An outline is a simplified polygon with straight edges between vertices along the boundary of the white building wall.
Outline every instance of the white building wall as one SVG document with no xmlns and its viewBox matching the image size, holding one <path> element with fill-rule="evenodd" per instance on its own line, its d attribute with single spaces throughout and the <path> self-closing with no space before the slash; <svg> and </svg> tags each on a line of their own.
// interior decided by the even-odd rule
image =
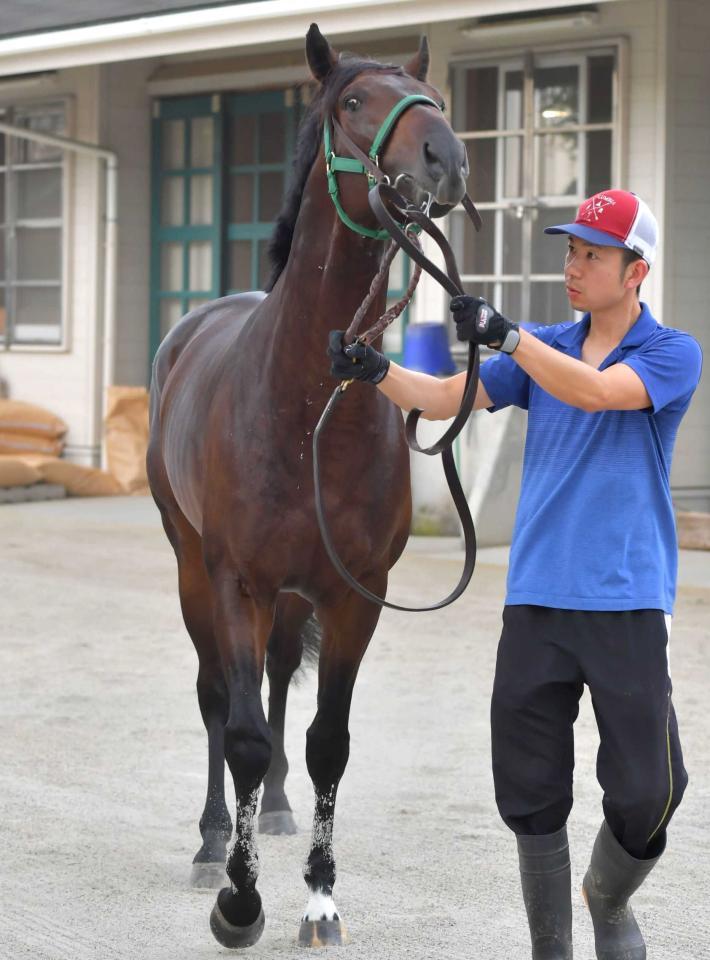
<svg viewBox="0 0 710 960">
<path fill-rule="evenodd" d="M 705 373 L 681 428 L 675 453 L 673 477 L 674 496 L 680 507 L 710 511 L 710 311 L 710 275 L 708 249 L 710 237 L 710 51 L 710 4 L 705 0 L 673 0 L 668 10 L 669 68 L 667 163 L 667 203 L 665 241 L 667 274 L 664 295 L 665 323 L 690 331 L 703 345 L 706 360 Z"/>
<path fill-rule="evenodd" d="M 65 345 L 61 348 L 15 347 L 8 351 L 0 351 L 0 375 L 8 384 L 10 397 L 45 406 L 62 417 L 69 426 L 67 454 L 80 462 L 91 463 L 95 449 L 98 428 L 97 407 L 99 369 L 96 362 L 97 319 L 101 316 L 101 302 L 97 279 L 102 255 L 99 204 L 103 174 L 99 162 L 88 156 L 69 155 L 67 159 L 68 220 L 66 232 L 68 271 L 66 295 Z M 0 101 L 10 104 L 51 101 L 64 98 L 68 100 L 69 137 L 92 143 L 97 143 L 99 108 L 99 68 L 87 67 L 64 71 L 39 85 L 0 87 Z"/>
<path fill-rule="evenodd" d="M 118 251 L 117 340 L 115 384 L 138 386 L 147 385 L 149 374 L 150 239 L 151 233 L 151 102 L 146 86 L 157 61 L 146 60 L 112 64 L 102 67 L 102 135 L 104 143 L 118 155 L 119 172 L 118 225 L 119 247 Z"/>
</svg>

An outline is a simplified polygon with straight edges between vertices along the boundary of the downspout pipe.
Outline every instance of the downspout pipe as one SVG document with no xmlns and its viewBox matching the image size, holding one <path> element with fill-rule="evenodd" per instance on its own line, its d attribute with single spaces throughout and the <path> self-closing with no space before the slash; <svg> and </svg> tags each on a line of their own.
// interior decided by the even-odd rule
<svg viewBox="0 0 710 960">
<path fill-rule="evenodd" d="M 115 376 L 118 241 L 118 156 L 114 152 L 98 146 L 69 138 L 39 132 L 0 121 L 0 132 L 14 137 L 61 148 L 68 151 L 93 157 L 106 163 L 105 194 L 105 233 L 103 305 L 102 388 L 100 407 L 102 424 L 106 413 L 108 387 L 113 385 Z M 96 424 L 94 416 L 94 440 L 100 439 L 101 429 Z M 102 444 L 102 466 L 106 466 L 105 444 Z"/>
</svg>

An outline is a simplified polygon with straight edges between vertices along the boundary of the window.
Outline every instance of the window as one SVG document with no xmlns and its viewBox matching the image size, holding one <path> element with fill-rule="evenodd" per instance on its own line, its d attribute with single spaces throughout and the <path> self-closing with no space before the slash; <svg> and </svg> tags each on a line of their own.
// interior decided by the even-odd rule
<svg viewBox="0 0 710 960">
<path fill-rule="evenodd" d="M 62 297 L 64 156 L 61 148 L 47 145 L 0 133 L 0 341 L 6 345 L 59 345 L 62 341 Z M 63 103 L 0 109 L 0 115 L 7 123 L 54 135 L 65 134 L 65 111 Z"/>
<path fill-rule="evenodd" d="M 467 190 L 483 215 L 484 227 L 477 235 L 462 210 L 452 213 L 452 238 L 466 291 L 484 296 L 509 317 L 539 324 L 562 322 L 574 318 L 562 284 L 563 245 L 543 235 L 544 227 L 573 219 L 583 198 L 619 182 L 618 139 L 617 50 L 611 47 L 598 50 L 527 54 L 505 60 L 456 65 L 454 75 L 454 126 L 467 145 L 471 171 Z"/>
</svg>

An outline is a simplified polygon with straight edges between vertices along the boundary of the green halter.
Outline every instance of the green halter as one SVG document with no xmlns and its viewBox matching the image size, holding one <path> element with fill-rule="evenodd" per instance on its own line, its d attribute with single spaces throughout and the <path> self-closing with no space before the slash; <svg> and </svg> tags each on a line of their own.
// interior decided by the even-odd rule
<svg viewBox="0 0 710 960">
<path fill-rule="evenodd" d="M 378 230 L 365 227 L 356 223 L 347 215 L 340 201 L 336 173 L 341 172 L 363 174 L 367 176 L 370 187 L 374 186 L 376 180 L 361 161 L 355 159 L 336 156 L 333 149 L 333 141 L 329 119 L 326 119 L 324 125 L 324 146 L 329 193 L 342 222 L 356 233 L 371 239 L 386 239 L 390 234 L 385 230 Z M 368 155 L 370 160 L 379 167 L 379 153 L 401 114 L 410 106 L 416 103 L 424 103 L 435 106 L 439 111 L 440 107 L 433 99 L 421 94 L 412 94 L 401 99 L 392 109 L 381 125 L 374 139 Z"/>
</svg>

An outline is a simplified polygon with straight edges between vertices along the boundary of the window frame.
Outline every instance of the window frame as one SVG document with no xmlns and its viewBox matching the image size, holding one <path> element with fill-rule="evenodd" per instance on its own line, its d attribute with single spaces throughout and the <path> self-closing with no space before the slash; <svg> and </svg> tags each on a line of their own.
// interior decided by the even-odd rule
<svg viewBox="0 0 710 960">
<path fill-rule="evenodd" d="M 525 75 L 534 77 L 535 68 L 553 63 L 586 63 L 591 57 L 607 54 L 614 55 L 612 120 L 603 124 L 578 123 L 569 125 L 569 130 L 580 136 L 589 130 L 610 129 L 612 137 L 611 158 L 611 174 L 613 182 L 624 183 L 627 167 L 628 101 L 628 41 L 622 37 L 591 37 L 576 42 L 532 45 L 519 45 L 491 54 L 474 52 L 452 56 L 449 65 L 449 82 L 452 94 L 454 130 L 465 141 L 522 137 L 522 191 L 519 206 L 523 221 L 521 243 L 530 250 L 533 223 L 527 208 L 552 209 L 564 206 L 576 206 L 585 198 L 578 193 L 586 185 L 579 181 L 577 194 L 568 197 L 537 194 L 539 144 L 544 129 L 535 123 L 535 116 L 528 120 L 524 103 L 521 129 L 508 129 L 501 126 L 500 99 L 497 130 L 464 131 L 456 121 L 465 109 L 465 74 L 468 69 L 494 66 L 502 70 L 517 62 Z M 526 269 L 523 252 L 520 273 L 461 274 L 463 284 L 494 284 L 497 294 L 501 284 L 519 284 L 522 315 L 528 318 L 533 283 L 557 281 L 563 274 L 545 274 L 532 271 L 532 252 Z M 514 206 L 514 201 L 498 199 L 481 202 L 472 197 L 480 211 L 504 212 Z M 497 149 L 496 172 L 496 195 L 500 186 L 499 171 L 503 151 Z M 579 160 L 579 173 L 584 174 L 586 170 L 586 155 Z M 502 242 L 502 229 L 497 229 L 495 237 L 496 249 Z M 587 72 L 581 71 L 584 80 L 579 87 L 581 101 Z M 461 344 L 452 344 L 455 354 L 461 354 Z M 502 87 L 499 75 L 497 97 L 502 98 Z M 452 215 L 461 218 L 466 215 L 458 208 Z"/>
<path fill-rule="evenodd" d="M 12 162 L 12 142 L 32 142 L 8 133 L 0 132 L 5 140 L 5 162 L 1 169 L 5 179 L 5 219 L 1 228 L 5 233 L 5 247 L 6 267 L 2 283 L 5 292 L 6 330 L 0 337 L 0 350 L 9 353 L 64 353 L 69 349 L 69 303 L 71 280 L 69 266 L 70 260 L 71 176 L 73 159 L 70 152 L 60 147 L 61 157 L 60 161 L 34 164 L 20 164 Z M 59 216 L 50 218 L 27 218 L 28 222 L 34 222 L 34 227 L 54 227 L 58 229 L 60 244 L 59 277 L 57 281 L 17 281 L 16 274 L 17 247 L 16 230 L 23 225 L 16 215 L 17 193 L 14 181 L 18 171 L 37 169 L 56 169 L 60 170 L 61 202 Z M 14 291 L 24 286 L 36 289 L 44 287 L 59 288 L 59 334 L 57 338 L 17 340 L 15 331 L 18 326 L 14 306 Z M 45 97 L 40 99 L 16 100 L 0 103 L 3 119 L 15 125 L 18 113 L 62 110 L 63 124 L 59 136 L 70 137 L 73 123 L 72 98 L 67 96 Z M 46 325 L 49 332 L 55 326 Z"/>
</svg>

